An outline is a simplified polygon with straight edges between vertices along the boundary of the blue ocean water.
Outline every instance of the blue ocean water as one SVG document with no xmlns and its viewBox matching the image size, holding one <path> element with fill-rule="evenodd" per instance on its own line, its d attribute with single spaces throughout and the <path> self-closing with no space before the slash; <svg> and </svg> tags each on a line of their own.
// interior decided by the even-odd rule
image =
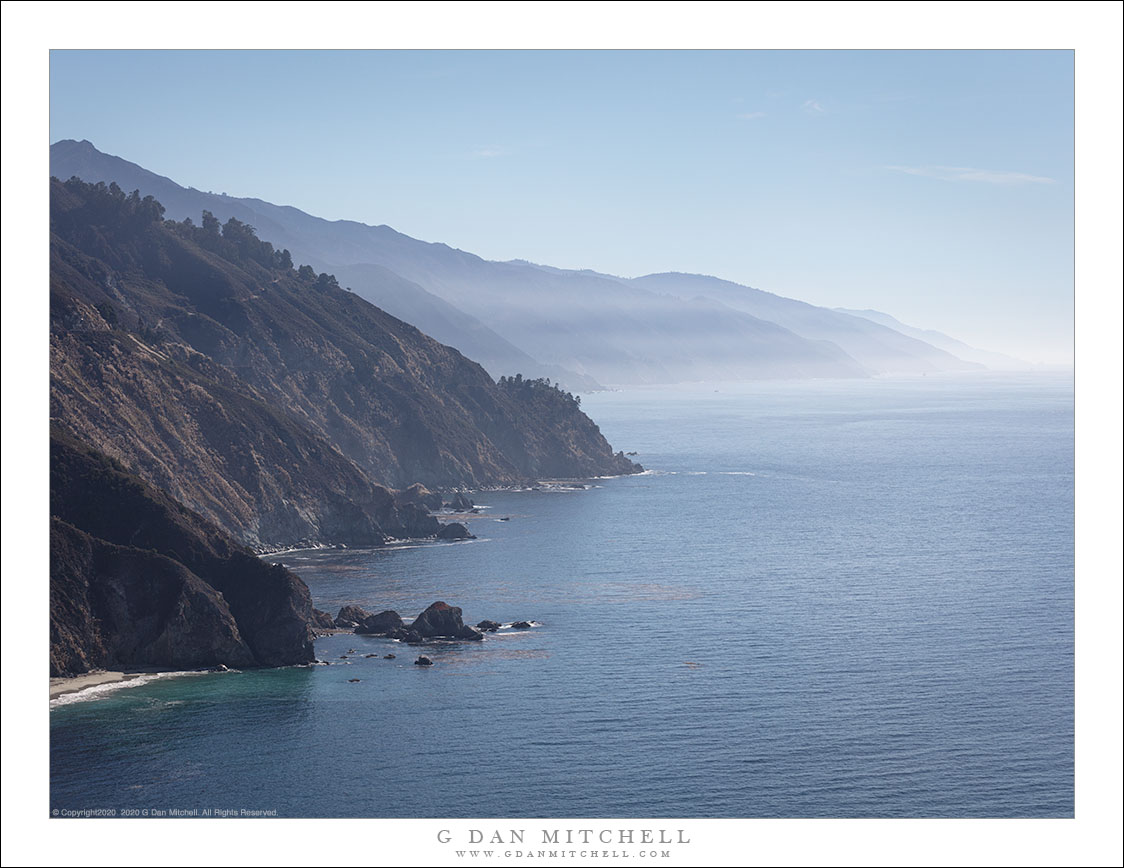
<svg viewBox="0 0 1124 868">
<path fill-rule="evenodd" d="M 367 551 L 294 552 L 277 556 L 306 580 L 318 607 L 334 611 L 345 602 L 412 615 L 439 598 L 463 608 L 466 621 L 536 619 L 544 626 L 426 650 L 437 665 L 413 666 L 418 651 L 383 639 L 345 635 L 318 639 L 317 652 L 330 666 L 168 678 L 60 705 L 51 712 L 51 808 L 258 808 L 301 817 L 1036 817 L 1073 815 L 1074 711 L 1073 387 L 1067 375 L 977 375 L 865 381 L 702 385 L 589 394 L 582 401 L 615 448 L 637 451 L 649 474 L 597 481 L 592 489 L 480 493 L 473 498 L 489 507 L 470 523 L 478 541 Z"/>
</svg>

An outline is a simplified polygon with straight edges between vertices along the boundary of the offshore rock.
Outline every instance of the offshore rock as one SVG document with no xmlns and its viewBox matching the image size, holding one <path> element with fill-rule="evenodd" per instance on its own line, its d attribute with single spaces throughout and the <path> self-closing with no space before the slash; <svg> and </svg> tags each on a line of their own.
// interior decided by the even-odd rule
<svg viewBox="0 0 1124 868">
<path fill-rule="evenodd" d="M 500 623 L 490 620 L 484 619 L 476 625 L 477 629 L 486 632 L 496 632 L 501 627 Z"/>
<path fill-rule="evenodd" d="M 423 644 L 425 640 L 419 633 L 407 627 L 401 627 L 387 634 L 388 638 L 391 638 L 407 644 Z"/>
<path fill-rule="evenodd" d="M 359 634 L 380 635 L 390 634 L 403 626 L 403 620 L 397 612 L 390 610 L 386 610 L 374 615 L 369 615 L 360 622 L 355 628 L 355 632 Z"/>
<path fill-rule="evenodd" d="M 426 638 L 448 638 L 468 640 L 478 640 L 483 638 L 481 632 L 463 623 L 461 609 L 450 605 L 442 601 L 437 601 L 420 614 L 410 626 L 411 630 Z"/>
<path fill-rule="evenodd" d="M 443 540 L 476 539 L 476 537 L 470 533 L 465 525 L 458 522 L 452 522 L 442 526 L 440 530 L 437 534 L 437 538 Z"/>
<path fill-rule="evenodd" d="M 340 609 L 335 620 L 335 626 L 344 629 L 350 629 L 366 620 L 371 614 L 360 607 L 353 605 L 346 605 Z"/>
</svg>

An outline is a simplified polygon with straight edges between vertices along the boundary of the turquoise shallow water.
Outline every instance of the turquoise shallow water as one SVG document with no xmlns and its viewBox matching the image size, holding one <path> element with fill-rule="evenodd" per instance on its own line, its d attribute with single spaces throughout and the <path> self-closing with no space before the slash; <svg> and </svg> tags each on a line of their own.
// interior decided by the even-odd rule
<svg viewBox="0 0 1124 868">
<path fill-rule="evenodd" d="M 843 383 L 729 384 L 590 394 L 582 402 L 616 448 L 638 451 L 648 475 L 599 481 L 589 491 L 483 492 L 473 497 L 490 508 L 471 523 L 479 541 L 370 551 L 295 552 L 277 556 L 307 580 L 317 606 L 334 611 L 346 602 L 413 615 L 438 598 L 463 607 L 466 621 L 536 619 L 544 626 L 433 649 L 433 668 L 412 666 L 416 651 L 380 639 L 344 635 L 318 640 L 316 652 L 332 666 L 169 678 L 58 706 L 51 713 L 51 808 L 260 808 L 288 816 L 670 817 L 1073 816 L 1073 390 L 1069 377 L 986 375 Z"/>
</svg>

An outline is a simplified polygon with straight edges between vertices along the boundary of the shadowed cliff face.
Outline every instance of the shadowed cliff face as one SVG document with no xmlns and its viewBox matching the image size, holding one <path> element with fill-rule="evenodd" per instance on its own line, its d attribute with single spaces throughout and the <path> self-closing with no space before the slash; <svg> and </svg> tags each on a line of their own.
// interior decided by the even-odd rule
<svg viewBox="0 0 1124 868">
<path fill-rule="evenodd" d="M 164 222 L 159 203 L 102 187 L 53 180 L 51 259 L 52 417 L 61 428 L 75 434 L 249 544 L 282 544 L 304 539 L 378 545 L 386 535 L 415 535 L 425 521 L 419 511 L 398 506 L 385 486 L 403 488 L 417 481 L 431 488 L 512 484 L 543 475 L 577 477 L 635 472 L 639 467 L 613 451 L 575 402 L 499 387 L 480 366 L 341 288 L 327 275 L 292 269 L 290 259 L 260 241 L 243 224 L 207 221 L 201 226 Z"/>
<path fill-rule="evenodd" d="M 151 666 L 172 669 L 197 668 L 221 664 L 237 667 L 257 665 L 221 595 L 178 562 L 150 551 L 108 544 L 56 519 L 51 520 L 51 643 L 50 668 L 52 677 L 108 667 Z"/>
<path fill-rule="evenodd" d="M 286 569 L 264 563 L 209 522 L 127 472 L 120 465 L 64 434 L 53 433 L 51 441 L 51 675 L 74 673 L 107 666 L 147 666 L 187 668 L 224 664 L 231 666 L 282 665 L 312 661 L 311 602 L 306 585 Z"/>
</svg>

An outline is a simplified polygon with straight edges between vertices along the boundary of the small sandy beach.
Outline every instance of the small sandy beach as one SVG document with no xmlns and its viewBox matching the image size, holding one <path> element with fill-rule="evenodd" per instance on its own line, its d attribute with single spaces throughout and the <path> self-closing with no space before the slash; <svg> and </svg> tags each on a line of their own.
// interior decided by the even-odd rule
<svg viewBox="0 0 1124 868">
<path fill-rule="evenodd" d="M 129 680 L 146 673 L 140 670 L 127 672 L 121 671 L 102 670 L 71 677 L 58 677 L 50 678 L 49 698 L 53 699 L 59 696 L 80 691 L 89 687 L 110 683 Z"/>
</svg>

